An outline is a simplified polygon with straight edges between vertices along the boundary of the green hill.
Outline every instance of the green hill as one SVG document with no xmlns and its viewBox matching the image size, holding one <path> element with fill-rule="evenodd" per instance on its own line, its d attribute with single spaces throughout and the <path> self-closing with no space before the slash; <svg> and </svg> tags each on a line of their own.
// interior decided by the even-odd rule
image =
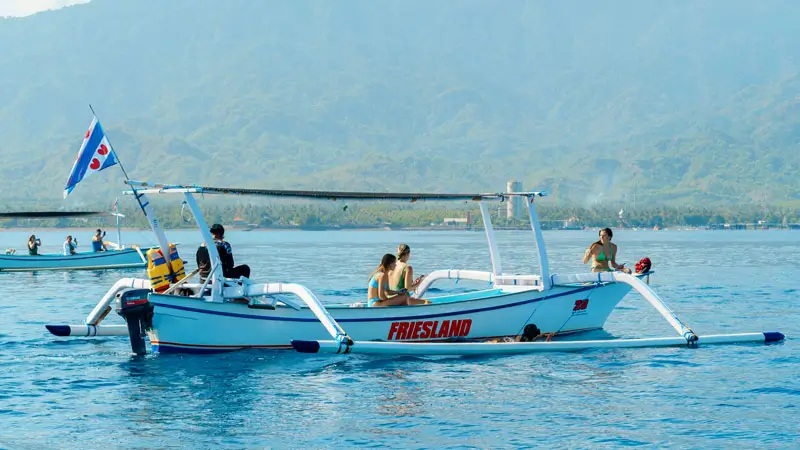
<svg viewBox="0 0 800 450">
<path fill-rule="evenodd" d="M 3 183 L 0 198 L 7 203 L 57 204 L 84 131 L 92 117 L 86 105 L 92 102 L 131 177 L 164 182 L 288 188 L 298 187 L 379 190 L 501 190 L 509 178 L 523 179 L 526 188 L 557 191 L 559 202 L 581 204 L 630 202 L 635 189 L 638 201 L 651 204 L 737 205 L 761 202 L 788 203 L 800 201 L 800 60 L 800 29 L 796 25 L 800 3 L 793 1 L 619 1 L 611 3 L 590 1 L 340 1 L 93 0 L 85 4 L 23 18 L 0 20 L 0 128 Z M 121 189 L 121 172 L 111 169 L 86 180 L 67 201 L 76 206 L 108 201 Z"/>
</svg>

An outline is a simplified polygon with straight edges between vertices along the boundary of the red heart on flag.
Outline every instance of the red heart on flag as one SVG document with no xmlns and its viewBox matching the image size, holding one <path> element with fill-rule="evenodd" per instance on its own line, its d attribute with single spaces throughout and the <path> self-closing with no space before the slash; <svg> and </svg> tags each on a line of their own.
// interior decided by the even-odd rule
<svg viewBox="0 0 800 450">
<path fill-rule="evenodd" d="M 93 158 L 90 164 L 90 169 L 95 170 L 99 169 L 100 165 L 100 161 L 96 158 Z"/>
<path fill-rule="evenodd" d="M 101 155 L 107 155 L 109 151 L 108 150 L 107 146 L 105 144 L 101 144 L 98 150 L 96 151 Z"/>
</svg>

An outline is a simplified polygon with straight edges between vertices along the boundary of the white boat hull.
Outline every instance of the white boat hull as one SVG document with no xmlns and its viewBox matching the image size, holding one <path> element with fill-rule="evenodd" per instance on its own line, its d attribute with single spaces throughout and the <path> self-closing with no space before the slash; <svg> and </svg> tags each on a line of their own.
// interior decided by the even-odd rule
<svg viewBox="0 0 800 450">
<path fill-rule="evenodd" d="M 0 255 L 0 271 L 30 271 L 53 270 L 89 270 L 119 268 L 141 268 L 146 267 L 146 263 L 137 249 L 130 248 L 122 250 L 112 250 L 101 252 L 94 252 L 80 253 L 68 256 L 62 255 Z"/>
<path fill-rule="evenodd" d="M 343 326 L 354 340 L 415 341 L 439 341 L 454 338 L 488 338 L 519 335 L 527 324 L 535 324 L 542 332 L 563 334 L 601 328 L 614 308 L 631 289 L 628 284 L 615 284 L 559 286 L 545 292 L 537 290 L 504 290 L 502 294 L 484 298 L 446 303 L 436 303 L 416 306 L 375 308 L 332 306 L 326 308 L 336 321 Z M 152 327 L 148 333 L 153 352 L 181 352 L 204 353 L 250 348 L 291 348 L 291 340 L 315 340 L 330 339 L 329 333 L 310 309 L 303 307 L 298 310 L 278 304 L 274 310 L 250 308 L 247 304 L 210 302 L 188 297 L 152 294 L 148 297 L 154 308 Z"/>
</svg>

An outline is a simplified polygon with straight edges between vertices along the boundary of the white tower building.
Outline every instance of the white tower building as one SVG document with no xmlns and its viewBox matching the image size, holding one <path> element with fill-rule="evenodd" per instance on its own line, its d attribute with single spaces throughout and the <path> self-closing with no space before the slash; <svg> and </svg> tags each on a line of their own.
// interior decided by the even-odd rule
<svg viewBox="0 0 800 450">
<path fill-rule="evenodd" d="M 524 198 L 515 196 L 507 199 L 507 219 L 523 219 L 525 211 Z M 507 183 L 507 188 L 506 192 L 522 192 L 523 189 L 522 182 L 517 180 L 509 180 Z"/>
</svg>

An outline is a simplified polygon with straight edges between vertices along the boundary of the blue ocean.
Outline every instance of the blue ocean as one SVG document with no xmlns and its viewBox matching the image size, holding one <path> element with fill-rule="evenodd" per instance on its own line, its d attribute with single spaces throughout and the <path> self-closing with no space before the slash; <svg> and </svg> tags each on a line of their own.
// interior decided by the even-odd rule
<svg viewBox="0 0 800 450">
<path fill-rule="evenodd" d="M 358 355 L 308 355 L 285 351 L 252 350 L 210 355 L 132 355 L 127 337 L 58 338 L 45 331 L 46 323 L 79 323 L 119 277 L 144 277 L 144 270 L 0 273 L 0 449 L 81 447 L 86 448 L 495 448 L 499 447 L 616 448 L 628 446 L 687 448 L 797 448 L 800 429 L 796 419 L 800 402 L 800 271 L 797 267 L 800 239 L 797 231 L 616 231 L 613 241 L 619 246 L 618 260 L 631 266 L 644 255 L 653 260 L 652 286 L 683 321 L 700 334 L 781 330 L 788 338 L 782 343 L 655 349 L 625 349 L 494 357 L 377 357 Z M 416 273 L 449 268 L 490 269 L 488 249 L 481 231 L 230 231 L 226 237 L 233 247 L 236 262 L 249 264 L 257 281 L 294 281 L 308 286 L 325 301 L 356 301 L 365 299 L 367 278 L 384 253 L 393 252 L 399 242 L 409 244 Z M 601 331 L 585 333 L 591 337 L 673 336 L 675 332 L 643 298 L 632 292 L 622 302 Z M 587 246 L 598 237 L 596 231 L 545 231 L 552 271 L 565 273 L 588 270 L 580 261 Z M 529 273 L 538 269 L 530 231 L 502 231 L 498 237 L 505 271 Z M 66 234 L 76 235 L 86 252 L 90 230 L 39 231 L 44 252 L 58 252 Z M 193 230 L 169 233 L 191 268 L 200 238 Z M 23 249 L 31 230 L 0 232 L 0 247 Z M 150 233 L 123 232 L 124 243 L 152 244 Z M 470 284 L 439 284 L 440 290 L 465 290 Z M 106 321 L 123 323 L 114 312 Z"/>
</svg>

